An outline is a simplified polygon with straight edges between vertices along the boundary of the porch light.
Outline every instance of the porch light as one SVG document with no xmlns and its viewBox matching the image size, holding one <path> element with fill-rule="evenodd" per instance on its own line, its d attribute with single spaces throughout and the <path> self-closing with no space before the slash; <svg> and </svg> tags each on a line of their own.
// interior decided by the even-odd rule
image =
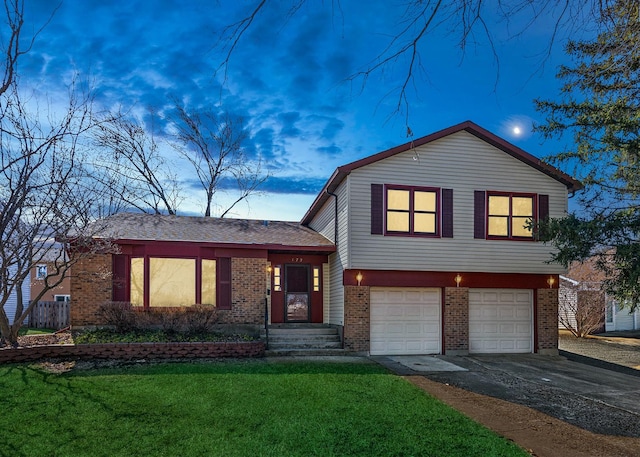
<svg viewBox="0 0 640 457">
<path fill-rule="evenodd" d="M 549 288 L 553 288 L 553 286 L 555 283 L 555 278 L 552 276 L 550 276 L 547 280 L 547 282 L 549 286 Z"/>
<path fill-rule="evenodd" d="M 462 276 L 459 274 L 457 274 L 454 279 L 456 284 L 456 287 L 459 287 L 462 280 Z"/>
<path fill-rule="evenodd" d="M 357 285 L 360 286 L 363 278 L 363 276 L 361 272 L 358 272 L 355 277 L 357 282 Z"/>
<path fill-rule="evenodd" d="M 270 265 L 269 264 L 266 268 L 266 271 L 269 273 L 271 273 L 273 270 L 272 266 Z"/>
</svg>

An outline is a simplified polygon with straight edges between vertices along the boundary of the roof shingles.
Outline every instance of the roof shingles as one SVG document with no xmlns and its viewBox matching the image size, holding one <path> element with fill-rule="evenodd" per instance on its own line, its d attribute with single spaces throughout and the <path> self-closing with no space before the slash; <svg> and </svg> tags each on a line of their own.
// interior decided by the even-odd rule
<svg viewBox="0 0 640 457">
<path fill-rule="evenodd" d="M 102 220 L 97 238 L 111 238 L 120 240 L 201 242 L 206 243 L 259 246 L 283 246 L 333 249 L 334 244 L 322 235 L 296 222 L 254 220 L 146 214 L 140 213 L 120 213 Z"/>
</svg>

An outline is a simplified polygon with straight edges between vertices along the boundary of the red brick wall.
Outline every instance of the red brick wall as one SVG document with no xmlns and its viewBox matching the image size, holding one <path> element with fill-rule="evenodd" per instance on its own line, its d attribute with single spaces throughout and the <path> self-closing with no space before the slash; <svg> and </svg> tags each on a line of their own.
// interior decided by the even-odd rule
<svg viewBox="0 0 640 457">
<path fill-rule="evenodd" d="M 345 287 L 344 314 L 344 349 L 358 352 L 370 350 L 370 288 L 365 286 L 351 286 L 347 285 Z"/>
<path fill-rule="evenodd" d="M 112 280 L 111 276 L 112 262 L 112 254 L 82 254 L 81 258 L 74 264 L 70 282 L 71 295 L 70 312 L 70 321 L 72 326 L 89 326 L 102 324 L 99 319 L 97 312 L 99 306 L 106 301 L 110 301 L 112 293 Z"/>
<path fill-rule="evenodd" d="M 445 292 L 444 314 L 443 318 L 444 326 L 444 353 L 451 355 L 468 353 L 469 347 L 469 289 L 461 287 L 446 287 Z"/>
<path fill-rule="evenodd" d="M 537 346 L 539 354 L 558 355 L 558 289 L 537 289 L 537 334 L 538 342 Z"/>
<path fill-rule="evenodd" d="M 85 326 L 104 325 L 97 313 L 99 307 L 103 302 L 112 300 L 112 281 L 111 274 L 112 262 L 110 254 L 93 254 L 80 260 L 74 266 L 71 281 L 71 326 Z M 232 310 L 220 310 L 220 323 L 262 325 L 264 320 L 264 300 L 266 292 L 266 259 L 258 258 L 232 258 Z"/>
<path fill-rule="evenodd" d="M 232 310 L 220 310 L 221 323 L 263 325 L 264 321 L 264 302 L 266 295 L 267 281 L 266 276 L 267 260 L 262 258 L 232 258 Z"/>
<path fill-rule="evenodd" d="M 253 342 L 205 342 L 183 343 L 121 343 L 41 346 L 0 349 L 0 363 L 12 363 L 39 360 L 44 358 L 101 359 L 130 359 L 153 358 L 163 359 L 172 358 L 206 358 L 229 357 L 264 357 L 265 347 L 264 341 L 255 341 Z"/>
</svg>

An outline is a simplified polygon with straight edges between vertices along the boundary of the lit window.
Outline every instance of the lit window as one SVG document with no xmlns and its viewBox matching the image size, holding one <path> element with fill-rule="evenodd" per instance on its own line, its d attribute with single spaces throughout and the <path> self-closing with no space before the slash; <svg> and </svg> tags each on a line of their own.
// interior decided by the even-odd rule
<svg viewBox="0 0 640 457">
<path fill-rule="evenodd" d="M 47 276 L 47 265 L 37 265 L 36 268 L 36 279 L 41 280 L 45 279 Z"/>
<path fill-rule="evenodd" d="M 386 192 L 386 233 L 393 233 L 412 234 L 421 235 L 438 235 L 438 191 L 434 189 L 407 187 L 387 187 Z"/>
<path fill-rule="evenodd" d="M 275 266 L 273 270 L 274 277 L 273 278 L 273 290 L 276 291 L 280 291 L 282 290 L 281 277 L 281 267 L 279 266 Z"/>
<path fill-rule="evenodd" d="M 201 281 L 201 304 L 216 305 L 216 261 L 214 260 L 202 259 L 201 274 L 202 274 Z"/>
<path fill-rule="evenodd" d="M 196 303 L 196 289 L 198 285 L 196 279 L 196 259 L 150 257 L 148 261 L 149 268 L 148 277 L 148 291 L 149 307 L 171 307 L 190 306 Z M 210 305 L 217 305 L 217 261 L 212 259 L 202 259 L 200 267 L 200 303 Z M 143 306 L 145 291 L 145 259 L 141 257 L 130 259 L 130 293 L 129 300 L 133 306 Z"/>
<path fill-rule="evenodd" d="M 143 306 L 144 302 L 144 258 L 131 258 L 130 267 L 130 301 L 133 306 Z"/>
<path fill-rule="evenodd" d="M 534 196 L 530 195 L 512 194 L 497 194 L 488 196 L 488 236 L 493 237 L 516 238 L 533 238 L 532 228 L 527 226 L 534 222 Z"/>
<path fill-rule="evenodd" d="M 196 296 L 195 259 L 163 258 L 151 257 L 149 261 L 150 274 L 149 279 L 149 303 L 151 307 L 167 307 L 190 306 L 196 303 Z"/>
<path fill-rule="evenodd" d="M 319 267 L 313 267 L 313 291 L 316 292 L 320 291 L 320 271 Z"/>
</svg>

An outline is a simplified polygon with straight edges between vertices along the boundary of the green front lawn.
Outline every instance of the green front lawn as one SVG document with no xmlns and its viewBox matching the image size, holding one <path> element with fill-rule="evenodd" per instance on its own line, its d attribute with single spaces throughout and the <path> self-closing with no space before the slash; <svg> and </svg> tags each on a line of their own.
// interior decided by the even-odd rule
<svg viewBox="0 0 640 457">
<path fill-rule="evenodd" d="M 287 456 L 528 456 L 524 451 L 427 395 L 406 381 L 373 364 L 319 363 L 270 363 L 260 360 L 214 363 L 173 363 L 93 370 L 76 370 L 63 374 L 52 374 L 22 365 L 0 366 L 0 431 L 0 456 Z"/>
<path fill-rule="evenodd" d="M 33 328 L 21 327 L 19 331 L 19 336 L 29 335 L 33 335 L 50 334 L 55 332 L 56 330 L 52 329 L 40 328 Z"/>
</svg>

